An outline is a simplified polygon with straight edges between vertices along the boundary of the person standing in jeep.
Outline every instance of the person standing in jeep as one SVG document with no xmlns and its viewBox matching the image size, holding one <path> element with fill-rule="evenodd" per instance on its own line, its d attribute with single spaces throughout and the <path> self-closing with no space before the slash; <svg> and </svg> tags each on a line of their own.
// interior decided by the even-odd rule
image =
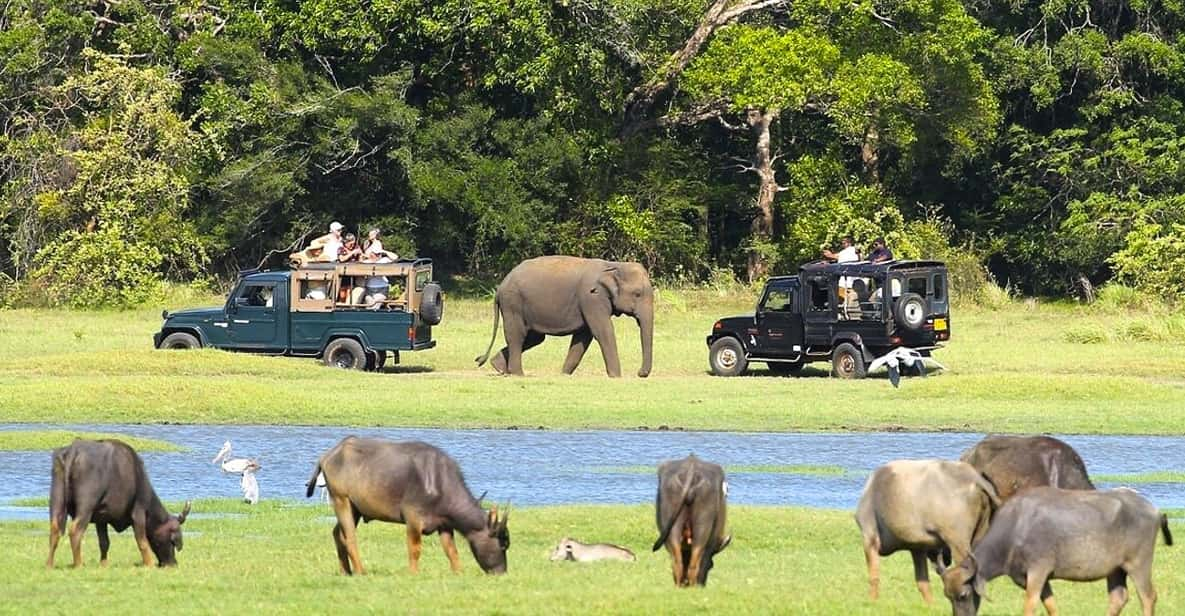
<svg viewBox="0 0 1185 616">
<path fill-rule="evenodd" d="M 873 249 L 870 254 L 868 260 L 873 263 L 885 262 L 894 260 L 893 252 L 887 247 L 883 237 L 877 237 L 873 242 Z"/>
<path fill-rule="evenodd" d="M 861 261 L 858 249 L 854 245 L 853 238 L 849 235 L 845 235 L 841 240 L 841 250 L 837 253 L 825 248 L 822 252 L 824 258 L 840 263 Z"/>
</svg>

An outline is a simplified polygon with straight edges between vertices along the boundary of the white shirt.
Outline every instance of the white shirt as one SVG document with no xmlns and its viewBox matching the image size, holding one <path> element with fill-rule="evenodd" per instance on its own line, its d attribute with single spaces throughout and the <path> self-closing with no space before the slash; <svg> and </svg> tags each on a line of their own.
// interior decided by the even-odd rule
<svg viewBox="0 0 1185 616">
<path fill-rule="evenodd" d="M 837 255 L 836 260 L 838 263 L 849 262 L 855 262 L 860 260 L 857 250 L 854 246 L 848 246 L 840 251 Z"/>
<path fill-rule="evenodd" d="M 341 247 L 344 245 L 340 239 L 331 237 L 330 239 L 326 241 L 323 247 L 323 254 L 328 261 L 337 263 Z"/>
</svg>

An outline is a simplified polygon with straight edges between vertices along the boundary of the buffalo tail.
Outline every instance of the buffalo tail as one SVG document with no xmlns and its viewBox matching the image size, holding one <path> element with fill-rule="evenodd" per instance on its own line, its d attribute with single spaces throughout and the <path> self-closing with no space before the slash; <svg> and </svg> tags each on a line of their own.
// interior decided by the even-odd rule
<svg viewBox="0 0 1185 616">
<path fill-rule="evenodd" d="M 1173 545 L 1173 541 L 1169 526 L 1167 514 L 1161 514 L 1161 528 L 1166 545 L 1169 546 Z"/>
<path fill-rule="evenodd" d="M 496 339 L 500 316 L 500 305 L 496 294 L 495 293 L 494 310 L 494 319 L 492 332 L 490 342 L 484 354 L 476 358 L 475 359 L 476 365 L 480 367 L 485 364 L 489 357 Z"/>
<path fill-rule="evenodd" d="M 680 502 L 679 506 L 671 517 L 665 521 L 658 538 L 652 547 L 652 551 L 656 551 L 660 549 L 666 541 L 676 521 L 688 504 L 688 497 L 695 479 L 691 469 L 689 468 L 680 498 Z"/>
<path fill-rule="evenodd" d="M 321 465 L 319 461 L 313 470 L 312 474 L 306 486 L 306 498 L 312 497 L 315 491 L 317 478 L 321 472 Z"/>
</svg>

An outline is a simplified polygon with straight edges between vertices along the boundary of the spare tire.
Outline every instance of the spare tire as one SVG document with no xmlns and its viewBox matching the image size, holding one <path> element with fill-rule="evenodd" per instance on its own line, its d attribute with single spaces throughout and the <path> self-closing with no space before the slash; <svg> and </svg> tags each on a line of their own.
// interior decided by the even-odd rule
<svg viewBox="0 0 1185 616">
<path fill-rule="evenodd" d="M 441 287 L 437 282 L 426 283 L 421 292 L 420 313 L 420 319 L 430 325 L 436 325 L 441 322 L 443 314 L 443 299 Z"/>
<path fill-rule="evenodd" d="M 923 297 L 915 293 L 904 293 L 897 301 L 894 311 L 894 315 L 896 322 L 910 331 L 920 331 L 926 320 L 926 303 Z"/>
</svg>

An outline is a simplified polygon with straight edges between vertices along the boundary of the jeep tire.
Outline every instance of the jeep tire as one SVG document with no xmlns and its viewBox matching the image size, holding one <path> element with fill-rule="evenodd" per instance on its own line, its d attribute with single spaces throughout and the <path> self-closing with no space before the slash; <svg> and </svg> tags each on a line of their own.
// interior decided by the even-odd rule
<svg viewBox="0 0 1185 616">
<path fill-rule="evenodd" d="M 436 325 L 441 322 L 443 315 L 443 299 L 440 284 L 433 282 L 425 284 L 422 290 L 419 312 L 421 320 L 430 325 Z"/>
<path fill-rule="evenodd" d="M 916 293 L 904 293 L 897 301 L 894 311 L 894 317 L 898 324 L 911 331 L 920 331 L 925 323 L 927 310 L 925 299 Z"/>
<path fill-rule="evenodd" d="M 161 342 L 160 349 L 173 350 L 177 350 L 200 349 L 202 345 L 197 337 L 187 332 L 175 332 L 165 337 Z"/>
<path fill-rule="evenodd" d="M 712 373 L 718 376 L 737 376 L 743 374 L 747 367 L 747 360 L 743 349 L 739 341 L 735 338 L 727 336 L 718 339 L 710 346 L 709 357 L 709 362 Z"/>
<path fill-rule="evenodd" d="M 832 372 L 834 376 L 844 379 L 861 379 L 866 377 L 867 369 L 863 355 L 857 347 L 850 343 L 845 342 L 836 346 L 832 354 L 833 368 Z"/>
<path fill-rule="evenodd" d="M 323 361 L 326 366 L 347 369 L 353 369 L 362 370 L 366 369 L 368 362 L 367 355 L 360 343 L 350 338 L 339 338 L 331 341 L 324 350 Z"/>
</svg>

